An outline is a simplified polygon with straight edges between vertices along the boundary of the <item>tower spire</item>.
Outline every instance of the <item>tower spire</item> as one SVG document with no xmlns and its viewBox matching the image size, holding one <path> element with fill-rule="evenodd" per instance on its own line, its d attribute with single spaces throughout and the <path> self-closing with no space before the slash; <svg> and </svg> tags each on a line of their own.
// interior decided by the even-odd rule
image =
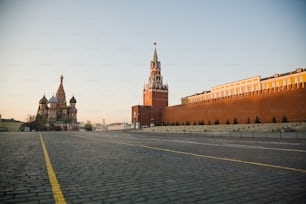
<svg viewBox="0 0 306 204">
<path fill-rule="evenodd" d="M 156 47 L 157 43 L 155 42 L 153 43 L 155 47 L 153 56 L 153 60 L 151 60 L 157 64 L 158 60 L 158 59 Z"/>
<path fill-rule="evenodd" d="M 66 98 L 64 89 L 63 84 L 63 77 L 64 79 L 63 75 L 61 75 L 60 80 L 60 84 L 58 89 L 56 93 L 56 97 L 58 101 L 57 108 L 60 109 L 66 108 Z"/>
<path fill-rule="evenodd" d="M 144 88 L 143 97 L 144 105 L 154 106 L 159 107 L 163 107 L 168 106 L 168 86 L 164 84 L 163 83 L 163 78 L 161 74 L 161 65 L 157 55 L 156 42 L 154 42 L 155 49 L 154 50 L 153 59 L 151 60 L 150 67 L 150 73 L 149 80 L 147 84 L 145 84 Z M 157 96 L 154 94 L 158 92 Z"/>
</svg>

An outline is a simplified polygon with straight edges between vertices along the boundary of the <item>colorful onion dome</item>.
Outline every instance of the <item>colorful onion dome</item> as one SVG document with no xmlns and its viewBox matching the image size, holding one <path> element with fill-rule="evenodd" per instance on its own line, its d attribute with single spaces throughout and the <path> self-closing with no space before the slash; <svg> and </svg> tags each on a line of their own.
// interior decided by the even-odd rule
<svg viewBox="0 0 306 204">
<path fill-rule="evenodd" d="M 58 101 L 56 97 L 52 96 L 49 100 L 49 103 L 57 103 Z"/>
<path fill-rule="evenodd" d="M 45 95 L 40 99 L 39 104 L 47 104 L 48 102 L 47 98 L 45 96 Z"/>
<path fill-rule="evenodd" d="M 76 103 L 77 102 L 74 96 L 70 99 L 70 103 Z"/>
</svg>

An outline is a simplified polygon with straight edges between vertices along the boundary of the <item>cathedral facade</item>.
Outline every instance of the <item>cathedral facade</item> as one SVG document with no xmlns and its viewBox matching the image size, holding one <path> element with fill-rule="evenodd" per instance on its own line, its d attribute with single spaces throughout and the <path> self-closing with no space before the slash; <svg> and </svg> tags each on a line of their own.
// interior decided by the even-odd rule
<svg viewBox="0 0 306 204">
<path fill-rule="evenodd" d="M 42 120 L 46 122 L 46 130 L 65 130 L 72 131 L 79 130 L 79 125 L 77 121 L 77 117 L 76 100 L 74 96 L 69 100 L 70 105 L 68 106 L 66 101 L 66 97 L 63 85 L 63 75 L 60 78 L 60 84 L 55 97 L 54 95 L 48 100 L 44 95 L 39 101 L 39 105 L 37 113 L 36 118 Z"/>
</svg>

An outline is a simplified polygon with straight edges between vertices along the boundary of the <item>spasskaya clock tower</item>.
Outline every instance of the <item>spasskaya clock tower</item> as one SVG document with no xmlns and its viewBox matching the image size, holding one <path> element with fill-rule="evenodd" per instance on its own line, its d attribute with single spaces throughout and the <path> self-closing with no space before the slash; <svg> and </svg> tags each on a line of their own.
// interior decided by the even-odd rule
<svg viewBox="0 0 306 204">
<path fill-rule="evenodd" d="M 168 85 L 163 84 L 163 78 L 161 74 L 161 65 L 159 60 L 158 62 L 158 59 L 156 47 L 156 43 L 154 43 L 155 46 L 154 51 L 153 58 L 150 64 L 150 74 L 148 83 L 144 86 L 143 95 L 143 104 L 146 106 L 151 106 L 155 108 L 159 108 L 168 106 Z"/>
<path fill-rule="evenodd" d="M 153 58 L 150 63 L 150 74 L 148 82 L 144 87 L 143 92 L 143 105 L 138 105 L 132 106 L 132 111 L 131 118 L 134 128 L 138 129 L 142 127 L 148 126 L 161 125 L 162 123 L 162 113 L 164 109 L 168 106 L 168 85 L 163 83 L 163 78 L 161 74 L 161 65 L 158 59 L 156 47 L 156 43 L 154 43 L 154 51 Z"/>
</svg>

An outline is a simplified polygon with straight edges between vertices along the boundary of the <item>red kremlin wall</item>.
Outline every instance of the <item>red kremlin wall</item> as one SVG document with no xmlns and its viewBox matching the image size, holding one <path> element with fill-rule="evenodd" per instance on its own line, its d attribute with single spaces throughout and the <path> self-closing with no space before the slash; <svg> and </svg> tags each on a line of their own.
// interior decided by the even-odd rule
<svg viewBox="0 0 306 204">
<path fill-rule="evenodd" d="M 203 102 L 165 107 L 161 113 L 161 123 L 170 125 L 179 124 L 199 124 L 200 120 L 207 124 L 212 123 L 213 125 L 216 120 L 221 124 L 226 124 L 228 120 L 230 124 L 234 124 L 234 118 L 236 118 L 239 124 L 254 123 L 256 116 L 262 123 L 269 123 L 273 122 L 273 116 L 277 122 L 281 122 L 284 116 L 290 122 L 299 122 L 306 121 L 306 86 L 303 88 L 296 88 L 277 90 L 270 89 L 270 90 L 254 92 L 246 94 L 220 98 Z"/>
</svg>

